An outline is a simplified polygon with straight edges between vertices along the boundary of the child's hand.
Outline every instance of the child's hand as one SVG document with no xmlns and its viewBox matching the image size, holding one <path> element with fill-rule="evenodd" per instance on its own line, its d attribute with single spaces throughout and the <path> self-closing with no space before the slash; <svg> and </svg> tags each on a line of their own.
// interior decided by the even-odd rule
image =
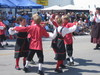
<svg viewBox="0 0 100 75">
<path fill-rule="evenodd" d="M 78 24 L 80 23 L 76 23 L 76 26 L 80 25 Z"/>
<path fill-rule="evenodd" d="M 13 28 L 9 28 L 13 31 L 15 31 L 15 29 Z"/>
<path fill-rule="evenodd" d="M 52 23 L 54 19 L 52 18 L 50 18 L 50 20 Z"/>
</svg>

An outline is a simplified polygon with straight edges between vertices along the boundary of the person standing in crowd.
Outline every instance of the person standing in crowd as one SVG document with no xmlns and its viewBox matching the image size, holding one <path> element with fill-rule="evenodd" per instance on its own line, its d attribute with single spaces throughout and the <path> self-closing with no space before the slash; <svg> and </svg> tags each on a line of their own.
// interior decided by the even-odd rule
<svg viewBox="0 0 100 75">
<path fill-rule="evenodd" d="M 42 28 L 41 24 L 40 26 L 41 21 L 41 17 L 37 15 L 38 16 L 35 16 L 34 20 L 35 24 L 27 27 L 16 27 L 12 30 L 15 30 L 21 32 L 27 32 L 31 35 L 30 42 L 30 47 L 29 45 L 30 50 L 27 58 L 26 64 L 24 68 L 24 71 L 27 72 L 28 72 L 28 65 L 29 63 L 32 59 L 35 53 L 37 54 L 39 60 L 38 69 L 38 74 L 43 75 L 44 75 L 43 71 L 42 70 L 42 63 L 44 62 L 44 58 L 42 44 L 42 38 L 43 36 L 48 37 L 49 37 L 49 35 L 44 28 Z"/>
<path fill-rule="evenodd" d="M 3 22 L 6 26 L 8 30 L 10 26 L 9 27 L 9 22 L 4 16 L 3 21 Z"/>
<path fill-rule="evenodd" d="M 19 11 L 18 13 L 17 11 L 16 18 L 17 18 L 21 16 Z"/>
<path fill-rule="evenodd" d="M 23 13 L 22 17 L 26 19 L 27 23 L 29 24 L 30 17 L 29 17 L 27 13 Z"/>
<path fill-rule="evenodd" d="M 2 11 L 0 11 L 0 17 L 2 17 Z"/>
<path fill-rule="evenodd" d="M 71 18 L 71 22 L 74 22 L 75 17 L 75 13 L 73 12 L 72 11 L 70 18 Z"/>
<path fill-rule="evenodd" d="M 4 48 L 3 43 L 4 40 L 6 40 L 5 34 L 5 30 L 6 26 L 3 22 L 2 19 L 2 17 L 0 17 L 0 48 Z"/>
<path fill-rule="evenodd" d="M 66 34 L 74 32 L 76 29 L 77 26 L 75 25 L 73 27 L 70 28 L 67 28 L 62 26 L 62 19 L 60 18 L 57 19 L 57 24 L 58 24 L 58 27 L 55 30 L 53 34 L 50 33 L 50 36 L 54 40 L 52 41 L 52 47 L 55 53 L 55 60 L 57 60 L 57 65 L 55 70 L 55 72 L 62 73 L 64 71 L 60 70 L 60 68 L 59 67 L 61 67 L 61 68 L 66 68 L 66 66 L 64 65 L 64 60 L 66 59 L 66 50 L 64 45 L 64 38 Z M 59 39 L 59 40 L 58 39 Z M 58 40 L 58 41 L 57 40 Z"/>
<path fill-rule="evenodd" d="M 10 28 L 9 33 L 12 34 L 13 33 L 14 35 L 14 31 L 17 35 L 17 38 L 15 48 L 15 54 L 14 58 L 16 59 L 16 63 L 15 68 L 16 70 L 20 70 L 19 63 L 20 57 L 24 57 L 23 60 L 23 66 L 25 66 L 26 62 L 26 58 L 28 54 L 29 50 L 29 43 L 27 37 L 28 33 L 26 32 L 17 32 L 12 30 L 12 28 Z M 16 21 L 18 22 L 20 28 L 21 27 L 25 27 L 27 23 L 26 24 L 26 19 L 22 17 L 18 17 Z"/>
<path fill-rule="evenodd" d="M 67 59 L 69 65 L 74 65 L 74 60 L 72 56 L 73 54 L 73 38 L 72 33 L 67 34 L 64 38 L 64 42 L 66 46 L 67 53 L 69 57 Z M 73 26 L 74 25 L 76 24 L 72 23 L 69 23 L 69 17 L 67 16 L 62 16 L 63 26 L 64 27 L 69 28 Z"/>
<path fill-rule="evenodd" d="M 97 44 L 95 48 L 93 49 L 95 50 L 99 49 L 100 45 L 100 8 L 96 8 L 96 11 L 94 16 L 90 17 L 90 21 L 93 22 L 91 36 L 91 42 Z"/>
<path fill-rule="evenodd" d="M 84 12 L 82 12 L 81 16 L 83 22 L 86 18 L 86 16 Z"/>
<path fill-rule="evenodd" d="M 12 23 L 12 19 L 13 17 L 12 12 L 8 12 L 7 17 L 7 21 L 8 19 L 9 23 Z"/>
<path fill-rule="evenodd" d="M 6 38 L 7 38 L 11 37 L 10 36 L 8 30 L 10 26 L 9 22 L 4 16 L 3 21 L 3 22 L 6 26 L 5 33 Z M 8 45 L 7 40 L 7 39 L 5 41 L 6 43 L 6 47 Z"/>
</svg>

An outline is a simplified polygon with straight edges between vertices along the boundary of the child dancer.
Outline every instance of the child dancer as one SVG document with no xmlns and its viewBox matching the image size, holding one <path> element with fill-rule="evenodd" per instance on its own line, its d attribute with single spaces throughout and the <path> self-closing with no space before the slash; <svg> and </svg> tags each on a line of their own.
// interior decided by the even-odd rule
<svg viewBox="0 0 100 75">
<path fill-rule="evenodd" d="M 34 22 L 35 24 L 28 27 L 16 27 L 12 30 L 15 30 L 21 32 L 27 32 L 31 35 L 30 40 L 30 47 L 29 45 L 30 50 L 27 58 L 26 64 L 24 70 L 26 72 L 28 72 L 28 65 L 29 63 L 32 59 L 35 53 L 37 54 L 39 60 L 38 69 L 38 74 L 43 75 L 44 75 L 43 71 L 42 70 L 42 64 L 44 60 L 43 50 L 42 45 L 42 38 L 43 36 L 48 37 L 49 37 L 49 35 L 44 28 L 42 28 L 41 24 L 40 26 L 41 21 L 41 17 L 37 15 L 36 17 L 35 15 Z"/>
<path fill-rule="evenodd" d="M 0 47 L 3 48 L 4 48 L 3 43 L 4 40 L 6 40 L 5 34 L 5 30 L 6 26 L 5 25 L 2 21 L 2 18 L 0 16 Z"/>
<path fill-rule="evenodd" d="M 50 33 L 50 35 L 54 40 L 52 42 L 52 47 L 55 53 L 55 60 L 57 60 L 57 65 L 55 71 L 55 72 L 62 73 L 62 71 L 63 70 L 59 69 L 59 67 L 63 68 L 67 67 L 63 64 L 63 62 L 66 58 L 66 51 L 64 43 L 64 38 L 66 34 L 73 32 L 76 30 L 76 25 L 72 26 L 74 27 L 68 28 L 62 27 L 62 19 L 60 18 L 57 19 L 58 28 L 56 29 L 55 30 L 53 34 Z"/>
<path fill-rule="evenodd" d="M 64 41 L 66 48 L 68 56 L 67 60 L 69 65 L 71 66 L 74 65 L 73 52 L 73 38 L 72 33 L 67 34 L 64 38 Z M 63 26 L 64 27 L 69 28 L 73 26 L 74 25 L 76 24 L 72 23 L 69 23 L 69 16 L 62 16 Z"/>
<path fill-rule="evenodd" d="M 15 48 L 15 56 L 14 56 L 16 60 L 15 70 L 16 68 L 16 70 L 20 70 L 19 63 L 20 57 L 24 57 L 23 60 L 23 66 L 25 66 L 26 60 L 26 58 L 28 54 L 29 49 L 29 45 L 27 37 L 28 33 L 26 32 L 18 32 L 17 34 L 17 38 Z M 22 27 L 25 27 L 26 23 L 26 21 L 23 17 L 19 17 L 18 16 L 17 21 L 20 25 L 18 26 Z M 11 32 L 10 31 L 15 32 L 11 30 L 13 29 L 10 28 L 9 33 L 11 34 Z"/>
</svg>

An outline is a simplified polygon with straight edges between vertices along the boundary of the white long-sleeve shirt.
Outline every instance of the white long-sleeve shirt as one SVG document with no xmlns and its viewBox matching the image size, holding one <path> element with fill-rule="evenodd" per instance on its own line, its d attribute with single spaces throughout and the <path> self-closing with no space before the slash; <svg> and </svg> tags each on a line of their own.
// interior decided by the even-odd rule
<svg viewBox="0 0 100 75">
<path fill-rule="evenodd" d="M 18 31 L 12 30 L 14 27 L 11 27 L 11 28 L 10 27 L 8 31 L 10 35 L 14 35 L 14 34 L 18 33 Z M 25 26 L 19 25 L 19 27 L 23 27 Z"/>
<path fill-rule="evenodd" d="M 96 16 L 92 16 L 90 17 L 90 21 L 93 22 L 95 20 L 96 23 L 100 23 L 100 15 L 98 13 Z"/>
<path fill-rule="evenodd" d="M 57 29 L 57 31 L 56 30 L 56 28 L 53 33 L 49 33 L 50 38 L 54 39 L 55 37 L 56 39 L 57 33 L 58 30 L 59 33 L 61 30 L 62 28 L 62 32 L 61 32 L 63 37 L 67 34 L 70 33 L 74 32 L 76 30 L 77 26 L 75 25 L 69 28 L 63 27 L 63 30 L 62 27 L 63 26 L 59 26 Z"/>
</svg>

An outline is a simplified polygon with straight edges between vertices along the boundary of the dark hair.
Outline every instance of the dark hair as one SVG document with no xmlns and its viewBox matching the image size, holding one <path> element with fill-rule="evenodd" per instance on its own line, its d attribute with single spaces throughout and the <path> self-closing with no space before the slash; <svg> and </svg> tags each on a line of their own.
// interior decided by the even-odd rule
<svg viewBox="0 0 100 75">
<path fill-rule="evenodd" d="M 96 10 L 100 10 L 100 7 L 97 7 Z"/>
<path fill-rule="evenodd" d="M 24 18 L 20 16 L 16 19 L 16 20 L 18 24 L 25 19 L 26 18 Z"/>
</svg>

